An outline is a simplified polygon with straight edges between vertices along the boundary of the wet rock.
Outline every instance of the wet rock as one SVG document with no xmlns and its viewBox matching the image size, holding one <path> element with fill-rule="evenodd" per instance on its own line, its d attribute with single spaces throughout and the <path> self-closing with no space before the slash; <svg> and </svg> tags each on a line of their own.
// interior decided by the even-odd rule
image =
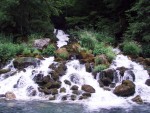
<svg viewBox="0 0 150 113">
<path fill-rule="evenodd" d="M 91 64 L 89 63 L 85 63 L 85 67 L 87 72 L 92 72 Z"/>
<path fill-rule="evenodd" d="M 41 73 L 37 74 L 33 79 L 35 82 L 36 83 L 39 85 L 44 85 L 45 83 L 43 81 L 43 76 L 45 76 Z"/>
<path fill-rule="evenodd" d="M 92 86 L 88 85 L 84 84 L 86 85 L 83 85 L 81 89 L 86 92 L 93 93 L 95 93 L 95 90 Z"/>
<path fill-rule="evenodd" d="M 60 88 L 60 93 L 66 93 L 66 88 L 62 87 L 64 88 Z"/>
<path fill-rule="evenodd" d="M 147 86 L 150 86 L 150 79 L 147 79 L 145 83 Z"/>
<path fill-rule="evenodd" d="M 7 99 L 11 100 L 16 99 L 16 95 L 12 92 L 6 92 L 5 95 L 6 99 Z"/>
<path fill-rule="evenodd" d="M 145 64 L 148 66 L 150 66 L 150 58 L 146 58 L 145 60 Z"/>
<path fill-rule="evenodd" d="M 71 82 L 68 80 L 64 80 L 64 83 L 70 86 L 71 86 Z"/>
<path fill-rule="evenodd" d="M 73 90 L 72 93 L 78 95 L 82 94 L 81 93 L 81 91 L 77 90 Z"/>
<path fill-rule="evenodd" d="M 71 100 L 74 100 L 72 101 L 76 100 L 77 96 L 76 98 L 76 95 L 71 95 Z"/>
<path fill-rule="evenodd" d="M 35 96 L 37 93 L 35 89 L 31 86 L 27 88 L 27 95 L 30 96 Z"/>
<path fill-rule="evenodd" d="M 55 71 L 51 71 L 50 74 L 51 74 L 51 78 L 56 81 L 59 80 L 59 74 Z"/>
<path fill-rule="evenodd" d="M 3 97 L 5 97 L 5 94 L 0 94 L 0 98 Z"/>
<path fill-rule="evenodd" d="M 78 90 L 79 87 L 77 85 L 73 85 L 71 88 L 71 90 Z"/>
<path fill-rule="evenodd" d="M 116 85 L 116 83 L 112 83 L 108 86 L 111 88 L 114 88 Z"/>
<path fill-rule="evenodd" d="M 143 101 L 140 96 L 141 95 L 138 95 L 132 99 L 132 101 L 137 103 L 138 104 L 142 104 L 143 102 Z"/>
<path fill-rule="evenodd" d="M 91 93 L 83 93 L 82 96 L 85 97 L 91 97 Z"/>
<path fill-rule="evenodd" d="M 2 74 L 7 73 L 11 71 L 11 69 L 0 69 L 0 74 Z"/>
<path fill-rule="evenodd" d="M 50 100 L 55 100 L 55 96 L 53 96 L 48 99 Z"/>
<path fill-rule="evenodd" d="M 65 96 L 62 96 L 61 100 L 63 101 L 67 100 L 67 95 L 63 95 Z"/>
<path fill-rule="evenodd" d="M 57 89 L 61 87 L 61 82 L 57 81 L 53 81 L 49 82 L 43 86 L 43 87 L 48 89 L 57 88 Z"/>
<path fill-rule="evenodd" d="M 100 87 L 104 87 L 104 85 L 102 81 L 100 80 L 98 80 L 99 85 Z"/>
<path fill-rule="evenodd" d="M 115 70 L 119 70 L 120 75 L 123 77 L 124 76 L 124 72 L 129 69 L 125 68 L 126 67 L 119 67 Z"/>
<path fill-rule="evenodd" d="M 110 78 L 105 77 L 101 79 L 102 82 L 104 86 L 109 86 L 111 83 L 112 82 Z"/>
<path fill-rule="evenodd" d="M 58 94 L 58 92 L 57 88 L 53 88 L 55 89 L 50 89 L 51 94 L 54 95 Z"/>
<path fill-rule="evenodd" d="M 50 39 L 48 38 L 41 38 L 43 39 L 38 39 L 34 40 L 33 44 L 33 48 L 34 47 L 38 49 L 42 49 L 45 48 L 49 45 L 50 41 Z"/>
<path fill-rule="evenodd" d="M 122 80 L 122 84 L 116 87 L 113 92 L 115 94 L 118 96 L 126 97 L 129 96 L 133 95 L 135 92 L 135 85 L 132 81 L 128 80 L 124 80 L 123 82 Z"/>
<path fill-rule="evenodd" d="M 79 100 L 87 99 L 89 97 L 85 96 L 81 96 L 80 95 Z"/>
<path fill-rule="evenodd" d="M 105 77 L 110 79 L 112 82 L 114 78 L 115 70 L 113 69 L 105 69 L 107 70 L 103 70 L 100 74 L 100 79 Z"/>
<path fill-rule="evenodd" d="M 45 84 L 51 81 L 52 81 L 49 75 L 45 76 L 44 76 L 42 80 Z"/>
<path fill-rule="evenodd" d="M 17 58 L 13 61 L 13 63 L 15 68 L 19 69 L 23 69 L 29 66 L 34 66 L 35 68 L 38 64 L 40 62 L 36 59 L 32 57 L 19 57 Z"/>
</svg>

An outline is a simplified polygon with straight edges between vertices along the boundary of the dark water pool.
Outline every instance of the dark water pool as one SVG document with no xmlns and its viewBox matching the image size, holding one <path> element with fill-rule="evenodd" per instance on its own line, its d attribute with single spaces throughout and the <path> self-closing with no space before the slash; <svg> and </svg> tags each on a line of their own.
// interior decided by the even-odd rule
<svg viewBox="0 0 150 113">
<path fill-rule="evenodd" d="M 33 101 L 12 101 L 0 100 L 0 113 L 150 113 L 150 104 L 139 105 L 130 107 L 131 108 L 116 108 L 106 109 L 102 108 L 97 110 L 89 111 L 87 107 L 81 104 L 77 104 L 63 103 L 56 103 Z"/>
</svg>

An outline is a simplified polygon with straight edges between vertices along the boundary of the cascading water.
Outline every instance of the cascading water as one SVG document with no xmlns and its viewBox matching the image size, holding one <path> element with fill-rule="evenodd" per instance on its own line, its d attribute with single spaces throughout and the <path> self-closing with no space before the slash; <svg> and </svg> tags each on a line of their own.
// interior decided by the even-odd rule
<svg viewBox="0 0 150 113">
<path fill-rule="evenodd" d="M 110 91 L 105 90 L 99 86 L 99 84 L 92 74 L 93 73 L 86 72 L 85 65 L 81 64 L 80 64 L 78 60 L 72 60 L 66 63 L 67 68 L 66 73 L 62 76 L 60 78 L 61 83 L 62 81 L 61 87 L 66 89 L 66 93 L 60 93 L 56 95 L 56 101 L 62 101 L 62 97 L 67 95 L 68 97 L 72 96 L 73 91 L 69 89 L 74 85 L 78 86 L 78 89 L 79 93 L 76 98 L 74 102 L 81 103 L 82 103 L 89 106 L 89 108 L 94 109 L 101 107 L 109 107 L 120 106 L 125 107 L 131 104 L 132 103 L 134 103 L 130 100 L 137 95 L 140 95 L 144 102 L 150 102 L 150 88 L 146 84 L 145 86 L 145 82 L 149 77 L 149 76 L 146 70 L 140 65 L 136 63 L 131 61 L 128 57 L 120 54 L 116 56 L 116 58 L 112 63 L 110 67 L 111 68 L 116 70 L 118 68 L 123 66 L 129 70 L 125 71 L 123 78 L 118 72 L 116 76 L 114 77 L 118 77 L 117 85 L 121 84 L 121 81 L 127 79 L 134 80 L 134 82 L 136 86 L 136 93 L 132 96 L 124 98 L 125 97 L 119 97 L 114 94 L 113 93 L 113 89 Z M 54 63 L 54 59 L 55 58 L 52 57 L 48 58 L 44 58 L 46 59 L 41 61 L 40 65 L 35 68 L 33 67 L 29 67 L 25 69 L 27 71 L 22 71 L 18 72 L 12 76 L 7 77 L 9 78 L 4 78 L 5 75 L 1 75 L 0 84 L 0 94 L 3 94 L 7 92 L 7 91 L 11 91 L 15 93 L 17 99 L 27 100 L 28 99 L 45 99 L 44 95 L 38 91 L 38 85 L 34 82 L 34 78 L 38 73 L 42 73 L 45 76 L 47 76 L 51 70 L 49 67 L 50 64 Z M 87 99 L 83 100 L 78 100 L 83 92 L 84 92 L 81 88 L 83 84 L 87 84 L 91 86 L 95 89 L 95 93 L 92 93 L 91 97 Z M 58 29 L 56 37 L 60 40 L 57 43 L 57 44 L 59 48 L 67 44 L 68 39 L 68 35 L 64 34 L 64 32 Z M 11 70 L 14 71 L 16 70 L 13 67 L 12 63 L 8 66 L 4 68 L 12 67 Z M 64 81 L 67 80 L 71 82 L 71 85 L 65 84 Z M 135 76 L 131 76 L 130 71 L 132 71 Z M 31 95 L 31 91 L 35 93 L 34 95 L 35 96 Z M 72 102 L 70 98 L 66 98 L 70 102 Z M 56 34 L 56 29 L 55 32 Z"/>
</svg>

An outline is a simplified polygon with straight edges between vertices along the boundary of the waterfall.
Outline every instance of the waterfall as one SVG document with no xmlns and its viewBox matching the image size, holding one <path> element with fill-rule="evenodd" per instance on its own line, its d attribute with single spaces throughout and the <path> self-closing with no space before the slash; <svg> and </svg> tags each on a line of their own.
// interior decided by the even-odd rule
<svg viewBox="0 0 150 113">
<path fill-rule="evenodd" d="M 134 103 L 130 100 L 137 95 L 140 95 L 144 102 L 150 102 L 150 88 L 146 84 L 145 86 L 145 82 L 149 77 L 149 76 L 146 70 L 139 64 L 130 60 L 128 57 L 121 54 L 118 54 L 114 60 L 113 61 L 109 68 L 112 69 L 116 70 L 116 75 L 113 76 L 119 79 L 118 80 L 116 84 L 116 85 L 120 85 L 123 79 L 124 80 L 128 79 L 132 81 L 133 81 L 136 86 L 136 92 L 133 96 L 127 97 L 119 97 L 114 94 L 113 93 L 114 88 L 113 88 L 109 91 L 104 89 L 100 87 L 98 81 L 93 77 L 92 73 L 86 72 L 85 65 L 80 63 L 78 59 L 71 60 L 66 62 L 67 69 L 65 74 L 59 78 L 60 82 L 61 82 L 61 86 L 58 91 L 60 91 L 60 88 L 65 88 L 67 92 L 55 94 L 56 100 L 53 102 L 58 101 L 62 101 L 62 97 L 67 96 L 67 101 L 72 102 L 78 103 L 82 103 L 88 106 L 89 108 L 94 109 L 101 107 L 110 107 L 119 106 L 126 107 Z M 0 77 L 0 94 L 4 94 L 8 91 L 14 92 L 15 96 L 16 94 L 16 99 L 26 100 L 35 99 L 42 100 L 48 99 L 49 95 L 45 95 L 42 93 L 38 91 L 38 84 L 35 83 L 34 78 L 37 74 L 41 73 L 42 75 L 47 76 L 52 70 L 53 69 L 49 68 L 50 64 L 55 63 L 54 61 L 54 57 L 48 57 L 50 58 L 45 58 L 45 60 L 40 60 L 40 65 L 36 67 L 31 67 L 33 66 L 28 67 L 23 71 L 17 71 L 17 73 L 12 76 L 5 78 L 5 74 L 1 74 Z M 84 92 L 81 87 L 85 84 L 92 86 L 95 90 L 95 93 L 92 93 L 90 98 L 85 99 L 80 101 L 80 97 Z M 59 48 L 67 44 L 68 39 L 68 35 L 66 35 L 63 31 L 59 30 L 57 32 L 58 32 L 56 36 L 59 40 L 57 44 Z M 70 88 L 75 85 L 78 87 L 78 95 L 76 95 L 76 99 L 73 101 L 71 100 L 71 96 L 74 95 L 72 90 Z M 122 77 L 117 69 L 117 68 L 121 68 L 119 67 L 124 67 L 128 69 L 129 70 L 126 70 L 123 77 Z M 15 71 L 17 70 L 13 67 L 13 63 L 11 63 L 4 68 L 11 68 L 11 71 Z M 69 85 L 64 82 L 65 80 L 70 81 L 70 85 Z M 118 50 L 114 50 L 117 51 L 118 53 Z M 55 32 L 56 33 L 56 29 Z"/>
</svg>

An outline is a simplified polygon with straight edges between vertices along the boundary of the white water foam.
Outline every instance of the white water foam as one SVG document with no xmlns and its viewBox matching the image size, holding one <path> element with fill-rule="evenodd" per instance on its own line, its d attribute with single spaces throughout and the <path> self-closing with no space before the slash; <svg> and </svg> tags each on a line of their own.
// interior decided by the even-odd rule
<svg viewBox="0 0 150 113">
<path fill-rule="evenodd" d="M 60 30 L 58 30 L 54 29 L 54 34 L 56 34 L 56 36 L 58 39 L 57 43 L 57 47 L 59 47 L 59 48 L 65 45 L 67 45 L 67 41 L 69 41 L 68 35 L 69 37 L 69 35 L 64 33 L 64 31 Z"/>
<path fill-rule="evenodd" d="M 24 70 L 26 70 L 25 72 L 21 71 L 16 73 L 16 74 L 5 79 L 1 79 L 0 82 L 0 94 L 4 94 L 9 91 L 14 93 L 15 94 L 17 99 L 25 100 L 34 99 L 43 99 L 40 97 L 40 93 L 38 91 L 38 86 L 33 80 L 34 75 L 32 73 L 34 69 L 35 74 L 36 73 L 42 72 L 44 75 L 48 75 L 47 74 L 49 70 L 48 66 L 53 62 L 54 58 L 55 57 L 51 57 L 49 58 L 45 58 L 45 60 L 41 61 L 41 65 L 40 66 L 35 68 L 31 67 L 29 67 Z M 36 96 L 28 96 L 28 91 L 26 90 L 30 88 L 36 90 Z M 17 83 L 17 87 L 15 89 L 14 87 Z"/>
</svg>

